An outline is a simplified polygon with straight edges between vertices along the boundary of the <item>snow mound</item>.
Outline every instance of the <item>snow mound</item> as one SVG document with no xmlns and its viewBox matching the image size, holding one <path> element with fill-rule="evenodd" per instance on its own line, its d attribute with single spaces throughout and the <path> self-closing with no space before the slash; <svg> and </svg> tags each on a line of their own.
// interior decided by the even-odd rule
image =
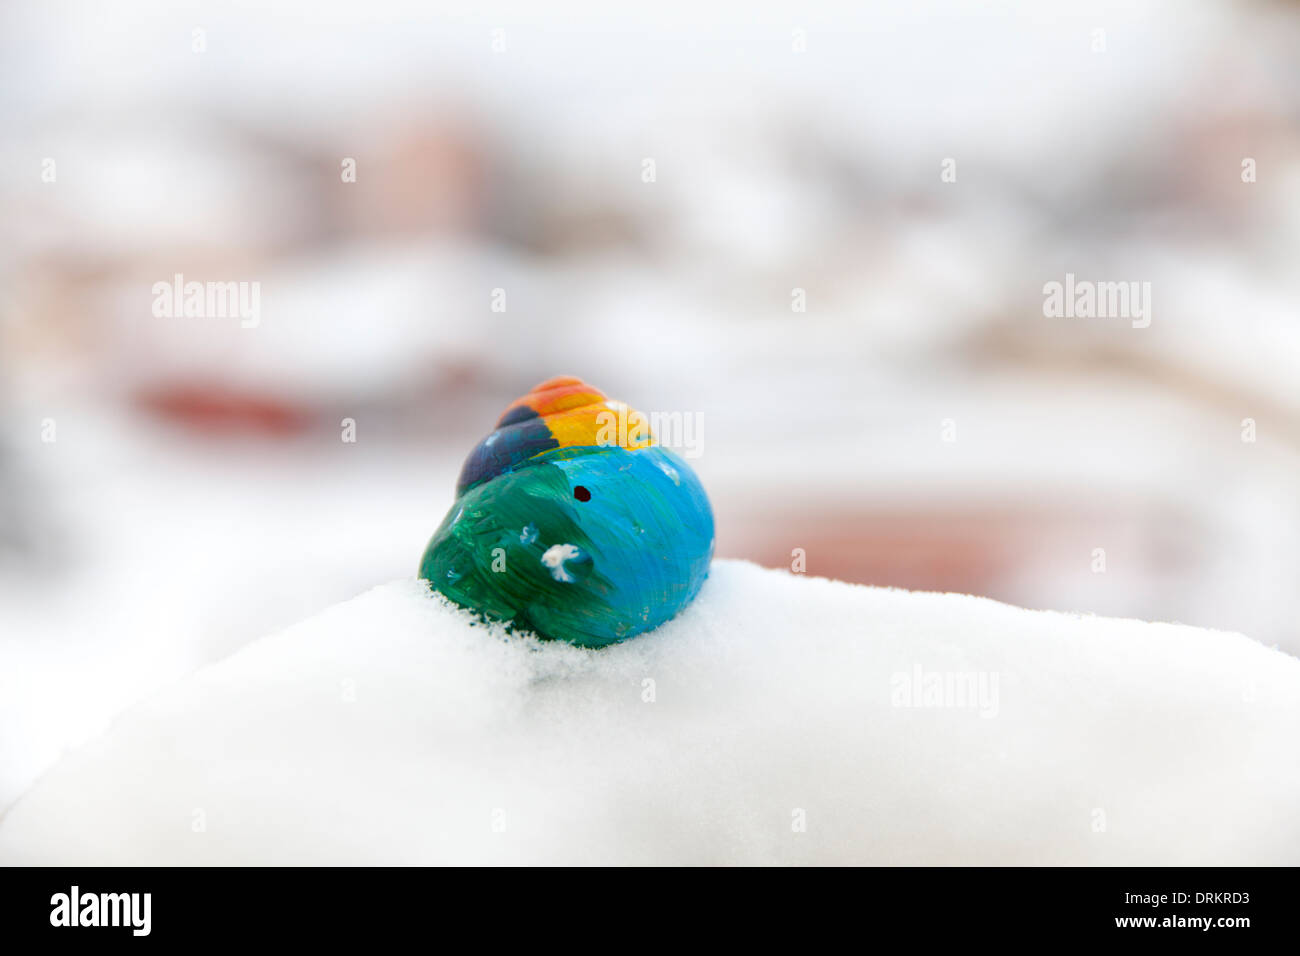
<svg viewBox="0 0 1300 956">
<path fill-rule="evenodd" d="M 502 635 L 409 580 L 386 585 L 258 642 L 130 710 L 103 736 L 63 759 L 0 820 L 0 862 L 45 864 L 450 863 L 1300 864 L 1300 661 L 1240 636 L 1185 627 L 1027 611 L 980 598 L 874 589 L 718 561 L 700 598 L 680 617 L 649 635 L 597 652 Z"/>
</svg>

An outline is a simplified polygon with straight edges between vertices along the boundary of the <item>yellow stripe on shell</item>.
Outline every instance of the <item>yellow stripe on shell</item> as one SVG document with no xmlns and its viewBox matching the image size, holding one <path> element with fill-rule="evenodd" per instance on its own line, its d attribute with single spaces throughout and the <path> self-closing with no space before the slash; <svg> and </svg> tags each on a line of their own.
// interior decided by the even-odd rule
<svg viewBox="0 0 1300 956">
<path fill-rule="evenodd" d="M 544 420 L 553 437 L 561 447 L 590 446 L 618 447 L 635 450 L 653 446 L 655 442 L 645 415 L 628 407 L 624 402 L 606 401 L 547 415 Z"/>
</svg>

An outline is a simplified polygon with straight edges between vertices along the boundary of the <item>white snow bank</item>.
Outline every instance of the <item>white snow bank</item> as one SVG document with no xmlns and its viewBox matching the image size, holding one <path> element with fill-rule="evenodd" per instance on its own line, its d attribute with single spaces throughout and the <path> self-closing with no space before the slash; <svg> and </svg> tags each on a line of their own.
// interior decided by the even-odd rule
<svg viewBox="0 0 1300 956">
<path fill-rule="evenodd" d="M 126 713 L 107 734 L 65 758 L 0 820 L 0 860 L 13 863 L 1222 863 L 1300 863 L 1300 661 L 1239 636 L 1184 627 L 1026 611 L 979 598 L 863 588 L 720 560 L 696 605 L 657 632 L 599 652 L 499 635 L 407 580 L 389 584 L 252 645 Z M 957 696 L 956 675 L 972 675 L 968 701 Z"/>
</svg>

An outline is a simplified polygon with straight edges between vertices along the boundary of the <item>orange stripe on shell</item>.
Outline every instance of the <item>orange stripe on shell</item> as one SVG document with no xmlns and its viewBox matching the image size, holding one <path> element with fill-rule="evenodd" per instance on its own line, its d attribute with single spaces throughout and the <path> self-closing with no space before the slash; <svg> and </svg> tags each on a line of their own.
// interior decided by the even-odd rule
<svg viewBox="0 0 1300 956">
<path fill-rule="evenodd" d="M 530 408 L 541 417 L 560 447 L 589 446 L 616 446 L 632 450 L 649 447 L 656 444 L 646 416 L 621 402 L 608 400 L 604 393 L 576 377 L 560 376 L 541 383 L 510 405 L 503 414 L 502 421 L 522 405 Z"/>
</svg>

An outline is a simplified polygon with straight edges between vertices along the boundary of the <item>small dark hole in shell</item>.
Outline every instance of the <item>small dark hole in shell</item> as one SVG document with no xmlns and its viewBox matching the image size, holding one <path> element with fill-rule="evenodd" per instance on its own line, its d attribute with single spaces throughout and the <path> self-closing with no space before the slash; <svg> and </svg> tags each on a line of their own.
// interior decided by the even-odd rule
<svg viewBox="0 0 1300 956">
<path fill-rule="evenodd" d="M 574 488 L 574 497 L 578 500 L 584 502 L 589 501 L 591 497 L 590 491 L 584 486 L 579 485 Z"/>
</svg>

